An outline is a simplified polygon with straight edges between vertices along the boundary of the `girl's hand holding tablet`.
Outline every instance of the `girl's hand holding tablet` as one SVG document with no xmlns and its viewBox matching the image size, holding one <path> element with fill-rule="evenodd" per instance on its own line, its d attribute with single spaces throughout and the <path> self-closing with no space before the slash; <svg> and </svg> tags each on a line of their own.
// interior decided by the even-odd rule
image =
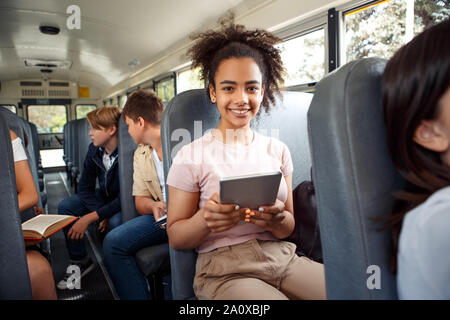
<svg viewBox="0 0 450 320">
<path fill-rule="evenodd" d="M 225 231 L 231 228 L 241 220 L 242 220 L 243 216 L 244 209 L 240 209 L 238 205 L 232 204 L 220 204 L 220 198 L 219 193 L 214 193 L 211 197 L 205 204 L 203 208 L 203 216 L 207 226 L 211 232 L 215 233 Z"/>
<path fill-rule="evenodd" d="M 285 210 L 285 204 L 281 201 L 277 199 L 273 206 L 261 206 L 258 211 L 246 209 L 245 214 L 246 214 L 245 218 L 245 222 L 252 223 L 261 227 L 266 230 L 271 232 L 274 228 L 278 224 L 285 219 L 287 213 Z"/>
</svg>

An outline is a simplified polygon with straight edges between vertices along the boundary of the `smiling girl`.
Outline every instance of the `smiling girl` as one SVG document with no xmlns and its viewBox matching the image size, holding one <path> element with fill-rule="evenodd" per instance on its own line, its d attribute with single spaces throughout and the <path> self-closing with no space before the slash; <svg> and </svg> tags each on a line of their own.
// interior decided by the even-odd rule
<svg viewBox="0 0 450 320">
<path fill-rule="evenodd" d="M 261 135 L 251 129 L 250 124 L 262 107 L 268 111 L 275 100 L 282 78 L 283 68 L 279 51 L 273 46 L 280 40 L 264 30 L 247 31 L 244 26 L 223 22 L 221 30 L 204 32 L 197 37 L 196 42 L 189 52 L 193 61 L 193 67 L 200 66 L 207 85 L 207 92 L 212 102 L 217 104 L 220 115 L 220 122 L 216 129 L 182 148 L 175 157 L 167 179 L 169 193 L 167 230 L 171 247 L 178 249 L 196 249 L 198 253 L 194 290 L 199 299 L 321 299 L 325 298 L 324 266 L 303 257 L 296 256 L 294 243 L 280 241 L 292 233 L 294 226 L 292 191 L 292 179 L 293 165 L 288 148 L 279 140 Z M 273 206 L 261 206 L 258 211 L 248 214 L 247 208 L 221 204 L 219 198 L 219 180 L 224 177 L 272 172 L 280 170 L 283 174 L 276 202 Z M 201 161 L 194 161 L 192 154 L 202 149 Z"/>
</svg>

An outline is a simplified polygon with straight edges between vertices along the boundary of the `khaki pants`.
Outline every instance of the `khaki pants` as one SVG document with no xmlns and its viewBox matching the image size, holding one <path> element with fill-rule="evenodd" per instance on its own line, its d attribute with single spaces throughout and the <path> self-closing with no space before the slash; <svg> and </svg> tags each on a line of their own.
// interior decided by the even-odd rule
<svg viewBox="0 0 450 320">
<path fill-rule="evenodd" d="M 197 260 L 194 284 L 194 291 L 198 299 L 248 300 L 283 299 L 325 299 L 326 295 L 325 288 L 324 266 L 305 257 L 298 257 L 295 253 L 296 247 L 293 243 L 282 241 L 262 241 L 254 239 L 241 244 L 219 248 L 207 253 L 200 253 Z"/>
</svg>

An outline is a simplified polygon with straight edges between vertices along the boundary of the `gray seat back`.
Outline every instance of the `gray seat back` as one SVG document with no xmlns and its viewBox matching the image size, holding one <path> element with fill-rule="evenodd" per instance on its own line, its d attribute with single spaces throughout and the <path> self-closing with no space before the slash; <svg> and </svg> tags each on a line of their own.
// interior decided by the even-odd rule
<svg viewBox="0 0 450 320">
<path fill-rule="evenodd" d="M 37 128 L 35 124 L 33 123 L 27 122 L 30 127 L 31 133 L 31 138 L 33 142 L 33 146 L 35 155 L 35 157 L 37 168 L 39 171 L 40 159 L 39 144 L 39 140 Z"/>
<path fill-rule="evenodd" d="M 200 89 L 183 92 L 170 101 L 163 114 L 161 133 L 164 158 L 164 170 L 166 178 L 173 159 L 182 146 L 202 136 L 206 130 L 217 127 L 219 123 L 219 113 L 216 105 L 211 103 L 204 89 Z M 311 163 L 308 144 L 306 115 L 311 99 L 311 94 L 284 92 L 282 101 L 277 100 L 276 105 L 269 114 L 262 112 L 259 119 L 253 121 L 252 126 L 255 130 L 265 135 L 277 137 L 290 148 L 294 166 L 293 183 L 294 187 L 304 180 L 309 179 Z M 191 299 L 195 298 L 192 286 L 195 273 L 196 255 L 195 250 L 175 250 L 170 248 L 172 275 L 172 292 L 174 299 Z"/>
<path fill-rule="evenodd" d="M 261 133 L 267 136 L 275 137 L 285 143 L 289 149 L 294 167 L 293 178 L 293 189 L 302 182 L 310 179 L 311 162 L 307 132 L 307 114 L 313 95 L 309 93 L 289 92 L 283 92 L 282 100 L 277 99 L 275 105 L 269 113 L 261 112 L 260 117 L 255 119 L 252 123 L 252 128 Z"/>
<path fill-rule="evenodd" d="M 10 136 L 8 128 L 8 124 L 5 120 L 3 115 L 0 111 L 0 182 L 0 255 L 1 259 L 0 268 L 0 299 L 31 299 L 31 288 L 24 244 L 21 226 L 21 219 L 18 208 L 17 192 L 15 179 L 13 155 Z"/>
<path fill-rule="evenodd" d="M 68 132 L 69 122 L 66 122 L 63 127 L 63 159 L 67 167 L 67 163 L 68 151 L 67 152 L 68 146 L 67 142 L 68 138 Z"/>
<path fill-rule="evenodd" d="M 74 120 L 73 125 L 72 134 L 73 132 L 72 140 L 73 144 L 72 163 L 71 173 L 73 178 L 76 178 L 79 172 L 80 172 L 80 157 L 79 159 L 80 150 L 79 146 L 80 140 L 80 132 L 82 123 L 82 119 L 76 119 L 78 120 Z M 82 166 L 84 162 L 84 160 L 81 164 Z"/>
<path fill-rule="evenodd" d="M 76 139 L 76 122 L 79 120 L 73 120 L 69 122 L 70 124 L 69 131 L 70 129 L 69 136 L 69 141 L 68 152 L 69 150 L 68 163 L 70 173 L 72 169 L 75 165 L 76 153 L 76 144 L 77 146 Z"/>
<path fill-rule="evenodd" d="M 14 131 L 18 137 L 22 140 L 22 143 L 26 152 L 27 157 L 28 165 L 32 174 L 36 189 L 38 192 L 38 206 L 42 207 L 41 195 L 39 191 L 39 183 L 36 160 L 35 157 L 34 145 L 31 139 L 32 134 L 31 129 L 29 125 L 26 121 L 10 111 L 5 108 L 0 108 L 0 112 L 8 123 L 9 129 Z M 33 208 L 31 208 L 21 213 L 22 221 L 25 221 L 35 216 Z"/>
<path fill-rule="evenodd" d="M 42 202 L 40 191 L 39 180 L 38 170 L 39 166 L 39 162 L 38 153 L 35 149 L 35 139 L 30 123 L 24 120 L 23 118 L 17 117 L 21 124 L 23 128 L 26 135 L 27 143 L 27 150 L 28 162 L 30 169 L 32 173 L 36 188 L 38 192 L 39 199 L 38 204 L 39 207 L 43 207 Z"/>
<path fill-rule="evenodd" d="M 183 145 L 187 144 L 198 138 L 200 138 L 206 130 L 217 126 L 219 122 L 219 113 L 216 106 L 209 100 L 204 90 L 192 90 L 183 92 L 172 99 L 164 110 L 161 127 L 161 133 L 163 153 L 163 160 L 165 179 L 167 182 L 167 176 L 174 157 Z M 175 250 L 170 248 L 171 275 L 172 283 L 172 295 L 174 300 L 193 299 L 195 298 L 192 285 L 195 273 L 195 267 L 197 256 L 195 250 Z M 166 183 L 166 193 L 168 197 L 168 189 Z"/>
<path fill-rule="evenodd" d="M 89 128 L 89 123 L 86 118 L 82 118 L 84 119 L 80 119 L 77 125 L 77 132 L 78 142 L 77 146 L 78 152 L 77 150 L 78 159 L 77 164 L 78 162 L 78 178 L 80 178 L 82 174 L 84 166 L 84 163 L 91 141 L 89 134 L 90 126 Z"/>
<path fill-rule="evenodd" d="M 133 167 L 134 151 L 136 150 L 137 146 L 131 137 L 128 132 L 128 128 L 122 116 L 119 121 L 118 145 L 119 177 L 120 175 L 120 195 L 122 218 L 123 223 L 139 215 L 136 210 L 134 198 L 132 194 L 133 178 L 133 174 L 134 170 Z"/>
<path fill-rule="evenodd" d="M 390 272 L 388 267 L 390 247 L 390 231 L 379 231 L 385 225 L 372 219 L 384 217 L 390 213 L 393 202 L 393 192 L 402 188 L 403 181 L 394 168 L 390 160 L 387 149 L 383 111 L 380 92 L 380 82 L 386 61 L 378 58 L 370 58 L 351 62 L 324 78 L 317 84 L 315 94 L 308 113 L 308 125 L 313 164 L 313 174 L 317 199 L 317 203 L 326 276 L 327 295 L 328 299 L 397 299 L 395 278 Z M 381 280 L 379 290 L 376 280 Z"/>
</svg>

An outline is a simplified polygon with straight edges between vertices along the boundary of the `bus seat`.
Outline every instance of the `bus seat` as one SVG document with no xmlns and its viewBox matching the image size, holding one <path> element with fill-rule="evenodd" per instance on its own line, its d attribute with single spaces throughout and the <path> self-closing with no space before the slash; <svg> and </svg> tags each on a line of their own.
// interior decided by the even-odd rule
<svg viewBox="0 0 450 320">
<path fill-rule="evenodd" d="M 33 143 L 31 139 L 31 130 L 29 124 L 23 119 L 5 108 L 0 108 L 0 113 L 2 113 L 9 126 L 9 129 L 13 130 L 22 141 L 27 155 L 28 164 L 33 177 L 36 189 L 38 192 L 38 206 L 43 207 L 40 193 L 39 182 L 36 163 L 34 148 Z M 35 216 L 33 208 L 31 208 L 21 213 L 22 221 L 25 221 Z M 28 142 L 26 147 L 25 149 L 26 142 Z"/>
<path fill-rule="evenodd" d="M 78 142 L 77 149 L 78 149 L 77 154 L 78 157 L 77 164 L 73 169 L 75 174 L 75 178 L 78 185 L 79 179 L 80 179 L 83 172 L 84 167 L 84 163 L 91 141 L 89 134 L 90 127 L 87 119 L 83 118 L 78 122 L 77 133 Z"/>
<path fill-rule="evenodd" d="M 21 123 L 22 126 L 26 135 L 27 140 L 27 154 L 29 159 L 28 163 L 32 172 L 35 183 L 39 196 L 39 200 L 38 205 L 43 208 L 43 205 L 40 193 L 39 174 L 38 175 L 39 163 L 39 159 L 37 156 L 40 152 L 35 150 L 36 141 L 35 143 L 34 138 L 35 140 L 31 126 L 29 122 L 20 117 L 16 116 Z"/>
<path fill-rule="evenodd" d="M 128 132 L 128 128 L 122 115 L 119 122 L 119 165 L 121 210 L 123 223 L 136 217 L 139 216 L 135 206 L 134 196 L 132 195 L 133 177 L 134 168 L 133 167 L 134 152 L 137 147 Z M 141 271 L 148 279 L 151 289 L 151 295 L 154 300 L 158 300 L 164 297 L 162 277 L 170 272 L 169 250 L 167 242 L 159 245 L 152 246 L 139 250 L 135 255 L 136 262 Z"/>
<path fill-rule="evenodd" d="M 74 192 L 77 193 L 77 188 L 78 186 L 77 181 L 78 183 L 77 178 L 80 172 L 80 161 L 79 155 L 81 150 L 80 149 L 79 144 L 80 146 L 80 139 L 81 133 L 79 132 L 83 129 L 81 128 L 82 124 L 82 119 L 76 119 L 78 120 L 74 120 L 72 127 L 73 127 L 73 133 L 72 140 L 73 146 L 72 153 L 72 157 L 71 178 L 72 184 L 74 188 Z M 81 164 L 82 166 L 84 162 L 84 160 Z"/>
<path fill-rule="evenodd" d="M 206 94 L 204 89 L 186 91 L 179 94 L 172 99 L 164 110 L 161 126 L 161 133 L 163 153 L 163 160 L 165 180 L 167 181 L 168 172 L 177 151 L 183 146 L 202 136 L 205 130 L 216 127 L 219 122 L 219 114 L 215 105 L 211 103 Z M 172 295 L 174 300 L 196 299 L 193 289 L 193 281 L 195 274 L 195 267 L 197 256 L 195 250 L 176 250 L 169 248 L 170 254 L 172 285 Z M 168 189 L 166 184 L 166 195 L 168 195 Z M 195 124 L 194 121 L 200 121 Z"/>
<path fill-rule="evenodd" d="M 68 126 L 68 122 L 66 122 L 63 126 L 63 155 L 62 157 L 67 167 L 67 142 L 66 137 L 67 139 Z"/>
<path fill-rule="evenodd" d="M 290 149 L 294 166 L 293 187 L 305 180 L 309 180 L 311 164 L 307 134 L 307 112 L 312 96 L 311 94 L 294 92 L 283 92 L 283 101 L 277 99 L 276 104 L 268 115 L 262 109 L 259 119 L 252 120 L 252 126 L 257 132 L 278 138 L 286 144 Z M 200 89 L 183 92 L 170 101 L 164 112 L 162 122 L 162 142 L 164 157 L 164 169 L 166 177 L 173 159 L 180 147 L 202 136 L 206 130 L 217 127 L 219 123 L 219 114 L 216 106 L 210 102 L 204 89 Z M 175 250 L 170 248 L 172 275 L 172 292 L 174 299 L 196 299 L 192 287 L 195 273 L 196 255 L 195 250 Z"/>
<path fill-rule="evenodd" d="M 122 221 L 125 222 L 139 215 L 135 207 L 134 197 L 132 196 L 133 176 L 133 167 L 134 151 L 136 150 L 137 146 L 131 137 L 128 132 L 128 128 L 122 116 L 119 121 L 118 145 L 120 188 L 120 195 L 122 215 Z"/>
<path fill-rule="evenodd" d="M 389 215 L 393 202 L 393 192 L 402 188 L 403 181 L 394 168 L 389 157 L 387 150 L 380 84 L 386 61 L 378 58 L 369 58 L 351 62 L 328 75 L 317 84 L 315 93 L 308 115 L 308 126 L 313 164 L 313 170 L 325 268 L 327 293 L 329 299 L 397 299 L 395 276 L 389 270 L 389 256 L 391 239 L 389 230 L 381 230 L 385 224 L 373 220 Z"/>
<path fill-rule="evenodd" d="M 266 113 L 261 110 L 260 118 L 252 121 L 252 128 L 264 135 L 274 137 L 285 143 L 289 149 L 294 167 L 292 182 L 292 188 L 294 189 L 301 183 L 306 180 L 310 180 L 311 174 L 311 163 L 307 126 L 307 112 L 313 96 L 311 93 L 289 92 L 283 92 L 281 102 L 278 98 L 276 103 L 270 113 Z"/>
<path fill-rule="evenodd" d="M 72 167 L 74 166 L 75 162 L 76 139 L 76 131 L 75 124 L 77 120 L 73 120 L 69 122 L 70 124 L 69 130 L 68 149 L 69 152 L 68 157 L 68 169 L 70 184 L 73 185 L 72 174 Z"/>
<path fill-rule="evenodd" d="M 72 130 L 73 120 L 67 122 L 67 127 L 65 131 L 64 132 L 64 138 L 66 146 L 66 160 L 65 158 L 66 163 L 67 177 L 70 183 L 71 176 L 70 171 L 71 173 L 71 163 L 72 155 L 71 157 L 72 147 Z"/>
<path fill-rule="evenodd" d="M 37 128 L 35 124 L 30 122 L 27 122 L 30 127 L 31 135 L 31 140 L 33 141 L 33 145 L 35 156 L 37 167 L 38 170 L 42 169 L 40 167 L 40 165 L 41 160 L 39 149 L 39 141 Z M 38 175 L 40 179 L 42 177 L 38 171 Z"/>
<path fill-rule="evenodd" d="M 65 163 L 66 174 L 68 181 L 70 181 L 69 166 L 69 161 L 70 155 L 69 157 L 70 151 L 70 135 L 71 131 L 70 129 L 71 125 L 71 121 L 68 121 L 63 127 L 63 159 Z"/>
<path fill-rule="evenodd" d="M 0 265 L 0 299 L 32 299 L 31 288 L 24 244 L 21 226 L 21 218 L 19 213 L 14 168 L 13 156 L 10 137 L 8 129 L 8 124 L 5 120 L 4 114 L 0 111 L 0 164 L 0 182 L 0 255 L 2 262 Z"/>
<path fill-rule="evenodd" d="M 35 124 L 33 123 L 27 122 L 30 128 L 31 135 L 31 139 L 33 144 L 33 148 L 35 157 L 35 164 L 37 172 L 39 188 L 40 193 L 41 197 L 42 207 L 44 208 L 47 202 L 47 197 L 44 180 L 44 173 L 43 171 L 40 163 L 41 161 L 39 149 L 39 141 L 37 128 Z"/>
<path fill-rule="evenodd" d="M 47 197 L 45 187 L 41 188 L 40 180 L 38 176 L 38 159 L 36 159 L 35 145 L 32 128 L 29 122 L 4 108 L 0 108 L 6 119 L 10 129 L 14 131 L 22 140 L 27 155 L 27 159 L 30 170 L 32 174 L 35 186 L 38 193 L 38 201 L 37 206 L 43 208 L 44 208 L 47 201 Z M 40 243 L 40 248 L 46 253 L 50 263 L 52 263 L 51 249 L 50 244 L 50 238 Z M 35 216 L 34 209 L 30 208 L 23 211 L 20 215 L 22 222 L 29 220 Z"/>
</svg>

